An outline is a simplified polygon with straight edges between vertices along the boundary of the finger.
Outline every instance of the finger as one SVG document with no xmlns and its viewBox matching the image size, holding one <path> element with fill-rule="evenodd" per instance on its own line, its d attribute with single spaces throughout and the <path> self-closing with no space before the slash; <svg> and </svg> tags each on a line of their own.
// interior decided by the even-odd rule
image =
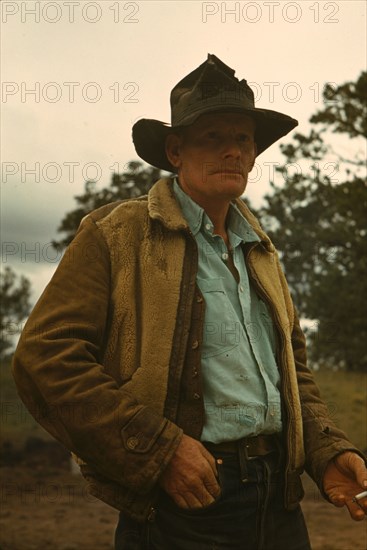
<svg viewBox="0 0 367 550">
<path fill-rule="evenodd" d="M 208 470 L 203 478 L 198 478 L 196 483 L 190 486 L 189 491 L 199 502 L 201 506 L 207 506 L 215 502 L 216 498 L 220 493 L 220 488 L 218 484 L 217 480 L 211 470 L 208 467 Z M 185 499 L 189 498 L 186 494 Z"/>
<path fill-rule="evenodd" d="M 357 480 L 363 487 L 364 485 L 365 481 L 367 485 L 367 470 L 365 462 L 360 456 L 355 453 L 350 452 L 345 454 L 346 460 L 347 460 L 348 468 L 354 472 Z"/>
<path fill-rule="evenodd" d="M 367 498 L 365 498 L 357 501 L 358 505 L 362 508 L 362 511 L 363 509 L 366 515 L 367 511 Z"/>
<path fill-rule="evenodd" d="M 367 470 L 366 465 L 364 461 L 361 457 L 357 456 L 354 460 L 355 468 L 355 474 L 358 484 L 366 490 L 367 486 Z"/>
<path fill-rule="evenodd" d="M 358 501 L 348 499 L 346 502 L 347 507 L 349 511 L 351 518 L 357 521 L 363 520 L 365 516 L 365 512 L 359 504 Z"/>
<path fill-rule="evenodd" d="M 334 506 L 338 507 L 342 507 L 346 504 L 346 500 L 343 494 L 337 494 L 335 495 L 328 495 L 331 502 Z"/>
<path fill-rule="evenodd" d="M 189 508 L 189 504 L 183 496 L 179 493 L 171 493 L 170 495 L 173 500 L 177 506 L 183 509 L 187 509 Z"/>
<path fill-rule="evenodd" d="M 220 495 L 221 491 L 220 485 L 219 485 L 217 477 L 213 474 L 212 470 L 208 470 L 207 474 L 203 479 L 203 483 L 206 489 L 212 497 L 216 498 Z"/>
<path fill-rule="evenodd" d="M 361 498 L 357 498 L 359 495 L 357 495 L 352 499 L 364 512 L 367 516 L 367 494 L 366 496 L 367 490 L 360 495 L 360 497 Z M 362 494 L 364 495 L 362 498 Z"/>
<path fill-rule="evenodd" d="M 201 508 L 205 505 L 199 497 L 199 495 L 193 492 L 188 492 L 184 494 L 184 498 L 187 503 L 189 509 L 197 509 Z"/>
<path fill-rule="evenodd" d="M 351 452 L 344 452 L 336 458 L 335 463 L 336 467 L 343 473 L 349 475 L 349 471 L 353 473 L 355 479 L 360 486 L 366 489 L 367 485 L 367 470 L 365 462 L 357 453 Z"/>
<path fill-rule="evenodd" d="M 186 504 L 184 507 L 189 508 L 196 508 L 210 505 L 215 502 L 216 498 L 220 493 L 220 488 L 216 479 L 211 469 L 207 465 L 207 470 L 202 477 L 192 478 L 183 485 L 180 489 L 176 489 L 174 492 L 170 491 L 171 497 L 174 493 L 180 495 L 180 499 L 184 499 Z"/>
<path fill-rule="evenodd" d="M 185 491 L 184 493 L 180 493 L 175 501 L 181 508 L 190 509 L 200 509 L 213 503 L 214 501 L 213 497 L 206 491 L 204 487 L 201 487 L 201 490 L 196 491 Z"/>
<path fill-rule="evenodd" d="M 216 465 L 216 461 L 213 455 L 203 446 L 202 447 L 203 451 L 202 452 L 203 456 L 205 457 L 208 462 L 215 477 L 219 476 L 218 475 L 217 467 Z"/>
</svg>

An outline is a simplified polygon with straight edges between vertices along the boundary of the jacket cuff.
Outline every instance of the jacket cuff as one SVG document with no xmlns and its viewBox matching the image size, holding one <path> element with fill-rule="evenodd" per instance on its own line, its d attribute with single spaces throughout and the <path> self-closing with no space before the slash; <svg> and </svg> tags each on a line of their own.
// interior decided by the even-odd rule
<svg viewBox="0 0 367 550">
<path fill-rule="evenodd" d="M 133 417 L 121 430 L 122 443 L 124 448 L 125 455 L 124 480 L 129 479 L 129 486 L 133 487 L 142 494 L 146 494 L 154 487 L 162 473 L 172 458 L 183 436 L 183 430 L 167 419 L 161 417 L 149 408 L 145 407 L 138 411 Z"/>
</svg>

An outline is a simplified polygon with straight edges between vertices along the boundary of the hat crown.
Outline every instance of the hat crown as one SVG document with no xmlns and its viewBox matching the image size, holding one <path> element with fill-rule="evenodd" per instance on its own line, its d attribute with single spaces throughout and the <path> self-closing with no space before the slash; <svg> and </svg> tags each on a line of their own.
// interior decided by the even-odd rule
<svg viewBox="0 0 367 550">
<path fill-rule="evenodd" d="M 240 81 L 235 77 L 235 71 L 229 67 L 213 54 L 208 54 L 207 60 L 177 83 L 172 90 L 170 98 L 171 108 L 171 126 L 158 120 L 142 118 L 135 123 L 132 130 L 134 145 L 139 156 L 145 161 L 152 165 L 173 173 L 177 170 L 168 160 L 165 146 L 167 137 L 176 127 L 192 125 L 202 115 L 206 113 L 223 112 L 234 112 L 246 114 L 255 120 L 255 139 L 258 155 L 296 126 L 298 122 L 289 116 L 279 112 L 255 107 L 253 91 L 244 79 Z"/>
<path fill-rule="evenodd" d="M 255 108 L 253 91 L 244 79 L 240 81 L 235 77 L 235 71 L 229 67 L 213 54 L 208 54 L 208 59 L 185 77 L 172 89 L 170 100 L 171 106 L 171 120 L 172 126 L 186 125 L 191 123 L 199 116 L 207 112 L 231 110 L 251 110 Z"/>
</svg>

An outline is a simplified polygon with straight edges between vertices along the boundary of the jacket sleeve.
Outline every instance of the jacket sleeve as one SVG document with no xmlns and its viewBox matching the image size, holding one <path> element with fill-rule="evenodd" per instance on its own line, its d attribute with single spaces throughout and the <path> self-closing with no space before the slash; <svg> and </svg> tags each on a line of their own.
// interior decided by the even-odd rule
<svg viewBox="0 0 367 550">
<path fill-rule="evenodd" d="M 308 369 L 307 364 L 305 337 L 300 327 L 296 311 L 292 336 L 292 343 L 294 354 L 303 419 L 304 443 L 306 458 L 305 469 L 317 484 L 325 499 L 327 497 L 323 490 L 323 479 L 326 467 L 331 460 L 344 451 L 353 451 L 357 453 L 364 459 L 363 454 L 350 442 L 345 434 L 334 424 L 329 415 L 326 403 L 322 400 L 319 389 L 314 380 L 312 372 Z"/>
<path fill-rule="evenodd" d="M 83 221 L 75 238 L 67 250 L 54 275 L 29 317 L 19 341 L 13 360 L 13 373 L 20 397 L 37 421 L 67 448 L 106 477 L 138 492 L 147 493 L 153 486 L 172 457 L 182 437 L 182 429 L 139 402 L 110 376 L 101 363 L 109 318 L 110 274 L 110 262 L 108 248 L 95 222 L 88 216 Z"/>
</svg>

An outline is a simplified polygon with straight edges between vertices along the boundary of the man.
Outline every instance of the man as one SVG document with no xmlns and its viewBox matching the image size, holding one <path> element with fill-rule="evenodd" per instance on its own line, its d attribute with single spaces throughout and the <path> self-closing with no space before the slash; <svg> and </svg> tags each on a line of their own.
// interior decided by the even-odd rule
<svg viewBox="0 0 367 550">
<path fill-rule="evenodd" d="M 362 519 L 367 509 L 367 498 L 354 498 L 367 487 L 367 473 L 362 455 L 332 423 L 306 364 L 305 342 L 274 247 L 241 199 L 256 156 L 297 125 L 296 120 L 275 111 L 255 108 L 251 88 L 213 54 L 206 61 L 176 85 L 171 94 L 172 126 L 144 118 L 134 125 L 133 138 L 138 154 L 150 164 L 177 174 L 176 178 L 162 179 L 154 185 L 147 197 L 107 205 L 86 216 L 53 278 L 32 313 L 22 335 L 14 359 L 14 374 L 22 399 L 44 427 L 74 453 L 93 494 L 121 511 L 115 542 L 116 549 L 228 549 L 305 550 L 311 548 L 299 503 L 303 495 L 300 476 L 305 466 L 325 497 L 338 507 L 346 504 L 353 519 Z"/>
</svg>

